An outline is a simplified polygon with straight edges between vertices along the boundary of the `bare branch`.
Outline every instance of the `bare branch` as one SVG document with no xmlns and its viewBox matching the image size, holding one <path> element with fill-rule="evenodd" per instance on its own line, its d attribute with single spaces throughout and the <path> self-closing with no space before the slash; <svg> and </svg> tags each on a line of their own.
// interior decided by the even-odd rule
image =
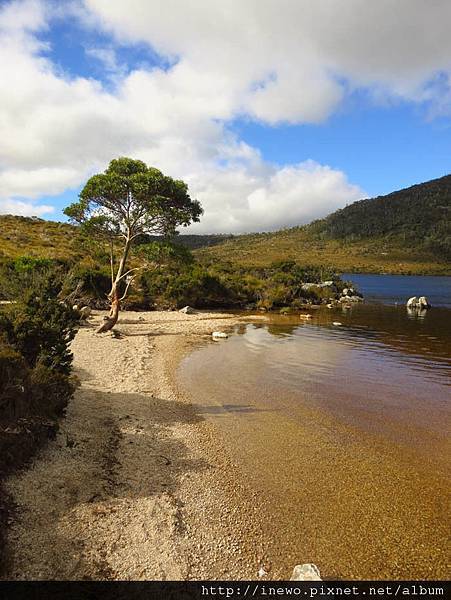
<svg viewBox="0 0 451 600">
<path fill-rule="evenodd" d="M 134 280 L 136 278 L 137 274 L 136 275 L 131 277 L 127 283 L 123 296 L 119 299 L 120 302 L 125 299 L 126 296 L 128 292 L 128 290 L 131 284 Z"/>
</svg>

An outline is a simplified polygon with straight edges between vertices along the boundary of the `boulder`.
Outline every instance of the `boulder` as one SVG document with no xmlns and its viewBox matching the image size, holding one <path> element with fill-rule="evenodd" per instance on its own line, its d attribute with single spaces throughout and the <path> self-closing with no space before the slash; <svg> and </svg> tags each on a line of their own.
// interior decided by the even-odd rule
<svg viewBox="0 0 451 600">
<path fill-rule="evenodd" d="M 296 565 L 293 570 L 291 578 L 292 581 L 321 581 L 320 571 L 316 565 L 311 563 L 307 563 L 300 565 Z"/>
<path fill-rule="evenodd" d="M 185 307 L 179 310 L 179 312 L 186 314 L 194 314 L 198 312 L 190 306 L 185 306 Z"/>
<path fill-rule="evenodd" d="M 419 307 L 420 309 L 425 308 L 430 308 L 431 306 L 427 298 L 423 296 L 421 296 L 418 301 Z"/>
<path fill-rule="evenodd" d="M 431 306 L 427 298 L 428 297 L 423 296 L 419 297 L 416 296 L 409 298 L 406 304 L 407 308 L 416 309 L 427 309 L 431 307 Z"/>
</svg>

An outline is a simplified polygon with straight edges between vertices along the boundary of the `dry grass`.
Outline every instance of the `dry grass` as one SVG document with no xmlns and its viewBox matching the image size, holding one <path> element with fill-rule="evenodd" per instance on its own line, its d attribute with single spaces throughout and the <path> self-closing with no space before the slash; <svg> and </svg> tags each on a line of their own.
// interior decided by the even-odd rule
<svg viewBox="0 0 451 600">
<path fill-rule="evenodd" d="M 306 228 L 295 228 L 272 233 L 242 235 L 219 245 L 196 250 L 195 254 L 200 258 L 227 261 L 244 266 L 266 266 L 277 260 L 293 259 L 302 264 L 331 267 L 344 272 L 361 272 L 415 274 L 430 274 L 451 275 L 451 267 L 448 262 L 440 260 L 430 252 L 416 250 L 410 247 L 403 247 L 401 241 L 395 237 L 388 241 L 384 238 L 369 238 L 351 242 L 344 240 L 319 240 Z"/>
</svg>

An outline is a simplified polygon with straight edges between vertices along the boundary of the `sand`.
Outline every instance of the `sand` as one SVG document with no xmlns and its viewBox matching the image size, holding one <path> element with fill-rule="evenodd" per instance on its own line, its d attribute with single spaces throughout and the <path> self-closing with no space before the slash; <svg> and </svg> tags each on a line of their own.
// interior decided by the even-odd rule
<svg viewBox="0 0 451 600">
<path fill-rule="evenodd" d="M 81 384 L 69 405 L 58 435 L 35 459 L 31 467 L 7 480 L 7 488 L 18 508 L 9 531 L 7 550 L 9 566 L 4 579 L 119 579 L 123 580 L 208 579 L 255 579 L 261 566 L 270 571 L 265 544 L 265 532 L 260 529 L 259 501 L 230 457 L 213 424 L 204 420 L 177 388 L 174 376 L 179 361 L 197 343 L 210 340 L 212 331 L 226 331 L 238 318 L 231 315 L 201 313 L 190 315 L 175 312 L 123 313 L 116 329 L 122 334 L 117 340 L 109 334 L 97 335 L 93 332 L 101 319 L 101 313 L 95 313 L 87 326 L 80 329 L 73 343 L 74 368 Z M 270 574 L 288 578 L 289 573 Z"/>
</svg>

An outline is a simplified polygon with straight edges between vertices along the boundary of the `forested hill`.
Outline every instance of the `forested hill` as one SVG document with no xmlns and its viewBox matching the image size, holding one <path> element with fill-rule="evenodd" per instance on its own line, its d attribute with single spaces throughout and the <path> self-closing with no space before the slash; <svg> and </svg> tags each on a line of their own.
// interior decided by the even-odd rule
<svg viewBox="0 0 451 600">
<path fill-rule="evenodd" d="M 446 255 L 451 256 L 451 174 L 447 176 L 375 198 L 358 201 L 330 215 L 324 219 L 311 224 L 312 230 L 332 238 L 360 238 L 386 236 L 402 236 L 407 241 L 425 245 L 432 249 L 444 251 Z"/>
<path fill-rule="evenodd" d="M 329 264 L 345 271 L 364 272 L 451 274 L 451 174 L 441 178 L 417 185 L 380 197 L 358 201 L 333 213 L 327 217 L 307 225 L 271 233 L 243 235 L 216 246 L 198 251 L 201 255 L 214 259 L 222 259 L 244 264 L 268 264 L 273 261 L 291 258 L 306 264 Z"/>
</svg>

